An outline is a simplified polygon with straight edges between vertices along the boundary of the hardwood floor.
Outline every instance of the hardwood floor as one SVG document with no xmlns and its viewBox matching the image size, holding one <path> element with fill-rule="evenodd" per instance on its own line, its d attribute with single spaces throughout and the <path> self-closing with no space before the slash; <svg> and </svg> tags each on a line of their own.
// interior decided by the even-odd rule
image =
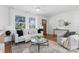
<svg viewBox="0 0 79 59">
<path fill-rule="evenodd" d="M 12 51 L 12 43 L 10 42 L 6 42 L 5 45 L 5 53 L 11 53 Z"/>
<path fill-rule="evenodd" d="M 2 34 L 0 37 L 0 43 L 4 43 L 4 38 Z"/>
<path fill-rule="evenodd" d="M 5 42 L 5 53 L 11 53 L 12 51 L 12 43 L 11 42 L 7 42 L 6 44 Z M 45 35 L 47 39 L 51 40 L 52 41 L 57 41 L 57 36 L 52 34 L 53 35 L 48 34 L 46 35 Z"/>
<path fill-rule="evenodd" d="M 57 36 L 53 34 L 48 34 L 47 33 L 46 38 L 53 41 L 57 41 Z"/>
</svg>

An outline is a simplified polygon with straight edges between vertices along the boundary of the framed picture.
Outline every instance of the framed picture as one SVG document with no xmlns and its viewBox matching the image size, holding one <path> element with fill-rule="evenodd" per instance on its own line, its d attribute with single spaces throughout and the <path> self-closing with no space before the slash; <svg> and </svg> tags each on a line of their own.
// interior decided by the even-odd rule
<svg viewBox="0 0 79 59">
<path fill-rule="evenodd" d="M 29 28 L 36 28 L 36 22 L 34 17 L 29 17 Z"/>
<path fill-rule="evenodd" d="M 15 16 L 15 29 L 25 29 L 25 17 L 21 16 Z"/>
</svg>

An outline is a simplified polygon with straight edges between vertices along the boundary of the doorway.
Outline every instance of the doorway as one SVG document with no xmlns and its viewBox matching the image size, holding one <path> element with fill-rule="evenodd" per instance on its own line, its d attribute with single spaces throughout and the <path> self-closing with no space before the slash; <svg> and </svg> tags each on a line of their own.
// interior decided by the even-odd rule
<svg viewBox="0 0 79 59">
<path fill-rule="evenodd" d="M 42 19 L 42 23 L 43 29 L 43 35 L 47 35 L 47 20 L 46 19 Z"/>
</svg>

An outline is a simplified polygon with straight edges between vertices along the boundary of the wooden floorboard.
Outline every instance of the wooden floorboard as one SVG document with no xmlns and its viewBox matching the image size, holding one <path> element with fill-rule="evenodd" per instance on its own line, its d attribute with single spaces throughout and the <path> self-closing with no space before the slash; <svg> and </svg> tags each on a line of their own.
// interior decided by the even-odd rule
<svg viewBox="0 0 79 59">
<path fill-rule="evenodd" d="M 46 38 L 53 41 L 57 41 L 57 36 L 52 34 L 47 34 Z"/>
<path fill-rule="evenodd" d="M 10 42 L 6 42 L 5 45 L 5 53 L 11 53 L 12 51 L 12 43 Z"/>
</svg>

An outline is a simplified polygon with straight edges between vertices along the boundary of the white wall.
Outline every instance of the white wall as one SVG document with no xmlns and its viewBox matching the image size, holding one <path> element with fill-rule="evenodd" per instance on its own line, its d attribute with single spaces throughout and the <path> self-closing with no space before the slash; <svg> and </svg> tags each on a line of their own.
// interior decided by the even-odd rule
<svg viewBox="0 0 79 59">
<path fill-rule="evenodd" d="M 10 23 L 11 29 L 15 30 L 15 15 L 26 16 L 24 12 L 20 11 L 10 8 Z"/>
<path fill-rule="evenodd" d="M 2 29 L 8 29 L 15 30 L 15 15 L 25 16 L 26 18 L 26 26 L 27 24 L 26 28 L 30 27 L 29 26 L 28 18 L 31 17 L 35 17 L 36 19 L 36 28 L 40 28 L 38 27 L 42 26 L 42 24 L 41 20 L 45 18 L 44 16 L 35 15 L 28 12 L 26 12 L 19 10 L 11 8 L 4 6 L 0 6 L 0 29 L 4 28 Z"/>
<path fill-rule="evenodd" d="M 79 32 L 79 11 L 69 11 L 71 12 L 66 12 L 53 16 L 50 17 L 48 21 L 48 34 L 53 34 L 53 29 L 57 27 L 59 25 L 58 20 L 63 19 L 61 20 L 66 20 L 70 22 L 71 22 L 71 26 L 68 28 L 73 31 Z"/>
<path fill-rule="evenodd" d="M 4 28 L 8 26 L 9 24 L 9 8 L 8 8 L 4 6 L 0 6 L 0 28 Z"/>
</svg>

